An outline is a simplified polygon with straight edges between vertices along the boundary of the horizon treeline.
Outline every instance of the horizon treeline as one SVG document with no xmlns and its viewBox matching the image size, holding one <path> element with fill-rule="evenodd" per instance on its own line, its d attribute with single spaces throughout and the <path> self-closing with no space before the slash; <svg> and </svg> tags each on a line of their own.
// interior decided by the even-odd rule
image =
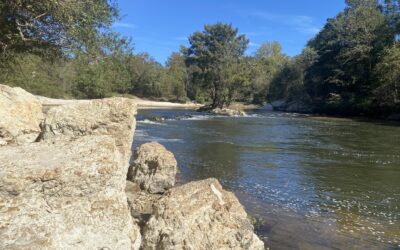
<svg viewBox="0 0 400 250">
<path fill-rule="evenodd" d="M 204 30 L 193 33 L 189 38 L 189 46 L 171 54 L 164 66 L 158 63 L 147 53 L 135 53 L 131 40 L 111 30 L 112 24 L 119 19 L 118 5 L 113 1 L 105 0 L 72 1 L 26 0 L 5 0 L 0 3 L 0 83 L 24 88 L 32 93 L 57 98 L 99 98 L 126 94 L 156 99 L 183 102 L 193 100 L 202 103 L 209 103 L 211 108 L 221 107 L 235 101 L 260 104 L 276 100 L 295 101 L 314 107 L 316 112 L 335 114 L 363 114 L 370 115 L 400 112 L 400 47 L 399 43 L 400 25 L 400 0 L 347 0 L 345 9 L 335 17 L 331 18 L 317 35 L 310 40 L 300 55 L 290 57 L 283 53 L 281 45 L 275 41 L 263 43 L 252 56 L 244 54 L 250 41 L 230 24 L 219 23 L 205 26 Z"/>
</svg>

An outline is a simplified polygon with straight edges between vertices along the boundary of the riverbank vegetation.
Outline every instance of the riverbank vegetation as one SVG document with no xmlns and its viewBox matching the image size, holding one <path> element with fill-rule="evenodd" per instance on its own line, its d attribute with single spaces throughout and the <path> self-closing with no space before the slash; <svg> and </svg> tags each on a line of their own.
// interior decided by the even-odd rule
<svg viewBox="0 0 400 250">
<path fill-rule="evenodd" d="M 323 28 L 314 38 L 310 40 L 303 52 L 298 56 L 290 59 L 281 72 L 276 75 L 271 86 L 270 99 L 285 99 L 289 101 L 300 101 L 312 107 L 315 112 L 333 114 L 356 115 L 363 114 L 372 116 L 400 112 L 400 95 L 399 88 L 400 76 L 398 68 L 400 64 L 399 44 L 400 20 L 400 1 L 388 0 L 379 3 L 374 0 L 346 0 L 347 6 L 345 10 L 338 14 L 335 18 L 329 19 Z"/>
<path fill-rule="evenodd" d="M 221 107 L 235 101 L 260 104 L 277 100 L 302 103 L 318 113 L 354 115 L 386 115 L 400 112 L 400 0 L 346 0 L 347 7 L 335 17 L 330 19 L 318 34 L 310 40 L 300 55 L 291 58 L 284 54 L 279 42 L 266 42 L 252 55 L 245 54 L 250 41 L 231 24 L 218 23 L 213 25 L 205 25 L 204 30 L 195 32 L 188 38 L 189 44 L 177 52 L 173 52 L 164 66 L 145 53 L 136 54 L 131 40 L 112 31 L 112 24 L 119 19 L 118 7 L 115 2 L 105 0 L 80 2 L 76 0 L 65 2 L 43 0 L 17 1 L 8 0 L 0 2 L 0 82 L 12 86 L 20 86 L 35 94 L 60 98 L 98 98 L 122 94 L 129 94 L 163 100 L 182 102 L 192 100 L 202 103 L 209 103 L 212 108 Z"/>
</svg>

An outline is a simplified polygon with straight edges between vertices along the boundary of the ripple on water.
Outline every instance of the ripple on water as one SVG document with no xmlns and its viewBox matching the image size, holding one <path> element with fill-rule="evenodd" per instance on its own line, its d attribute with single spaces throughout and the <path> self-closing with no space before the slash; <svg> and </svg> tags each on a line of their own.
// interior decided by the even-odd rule
<svg viewBox="0 0 400 250">
<path fill-rule="evenodd" d="M 266 245 L 274 249 L 291 249 L 295 248 L 312 249 L 350 249 L 396 249 L 400 240 L 400 168 L 400 128 L 393 126 L 339 119 L 309 117 L 296 114 L 274 113 L 259 113 L 242 118 L 219 117 L 194 113 L 167 111 L 150 111 L 144 119 L 154 116 L 167 117 L 161 124 L 138 123 L 135 139 L 138 143 L 154 140 L 160 141 L 176 155 L 181 171 L 180 178 L 188 180 L 212 177 L 219 178 L 224 187 L 236 192 L 247 210 L 262 222 L 257 225 L 258 234 L 269 240 Z"/>
</svg>

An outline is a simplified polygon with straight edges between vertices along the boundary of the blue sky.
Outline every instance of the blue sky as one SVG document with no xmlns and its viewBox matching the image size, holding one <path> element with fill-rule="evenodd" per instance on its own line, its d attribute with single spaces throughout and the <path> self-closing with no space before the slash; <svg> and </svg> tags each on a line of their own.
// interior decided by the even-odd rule
<svg viewBox="0 0 400 250">
<path fill-rule="evenodd" d="M 113 30 L 132 38 L 136 53 L 147 52 L 158 61 L 163 64 L 171 53 L 179 50 L 180 45 L 188 45 L 187 37 L 195 31 L 201 31 L 204 25 L 219 22 L 231 23 L 239 29 L 239 33 L 246 35 L 251 41 L 247 54 L 253 53 L 261 43 L 268 41 L 277 41 L 281 43 L 285 53 L 292 56 L 299 54 L 307 41 L 314 36 L 325 23 L 327 18 L 333 17 L 345 7 L 344 0 L 117 0 L 120 8 L 122 19 L 113 25 Z"/>
</svg>

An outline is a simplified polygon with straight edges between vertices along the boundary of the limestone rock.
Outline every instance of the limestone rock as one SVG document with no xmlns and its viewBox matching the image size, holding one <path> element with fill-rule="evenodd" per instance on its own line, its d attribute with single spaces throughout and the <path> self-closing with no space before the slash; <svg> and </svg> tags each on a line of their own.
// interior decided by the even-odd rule
<svg viewBox="0 0 400 250">
<path fill-rule="evenodd" d="M 249 221 L 245 211 L 234 194 L 223 190 L 217 179 L 208 179 L 202 181 L 192 182 L 185 185 L 173 188 L 166 193 L 154 206 L 153 215 L 147 223 L 143 231 L 143 249 L 242 249 L 264 249 L 263 243 L 253 232 L 253 226 Z"/>
<path fill-rule="evenodd" d="M 14 88 L 4 85 L 0 85 L 0 147 L 9 144 L 20 144 L 34 142 L 40 133 L 40 129 L 39 125 L 43 118 L 42 107 L 41 103 L 38 98 L 20 88 Z"/>
<path fill-rule="evenodd" d="M 52 140 L 63 139 L 67 137 L 75 138 L 80 136 L 89 135 L 111 135 L 116 141 L 117 145 L 128 164 L 131 153 L 131 146 L 135 125 L 136 105 L 133 100 L 125 98 L 107 98 L 109 99 L 94 100 L 82 102 L 81 101 L 61 106 L 53 107 L 47 111 L 45 121 L 41 124 L 42 132 L 40 136 L 40 140 Z"/>
<path fill-rule="evenodd" d="M 128 200 L 128 204 L 130 211 L 132 217 L 133 217 L 142 223 L 148 219 L 152 213 L 153 209 L 153 205 L 162 197 L 162 194 L 152 194 L 142 190 L 140 188 L 137 184 L 129 181 L 127 182 L 125 190 Z"/>
<path fill-rule="evenodd" d="M 174 155 L 163 146 L 156 142 L 152 142 L 141 145 L 135 152 L 134 160 L 131 164 L 128 174 L 128 180 L 137 183 L 141 189 L 151 193 L 163 193 L 170 188 L 174 186 L 175 182 L 175 178 L 177 171 L 177 163 Z"/>
<path fill-rule="evenodd" d="M 210 113 L 218 115 L 229 116 L 233 117 L 242 116 L 246 116 L 246 113 L 244 111 L 240 110 L 225 108 L 217 108 L 210 110 Z"/>
<path fill-rule="evenodd" d="M 129 213 L 125 191 L 125 185 L 127 170 L 124 158 L 115 143 L 115 139 L 109 136 L 96 135 L 83 137 L 72 140 L 62 140 L 27 144 L 16 147 L 6 146 L 1 148 L 0 159 L 1 164 L 0 173 L 0 249 L 138 249 L 141 243 L 141 238 L 138 226 L 133 221 Z"/>
</svg>

